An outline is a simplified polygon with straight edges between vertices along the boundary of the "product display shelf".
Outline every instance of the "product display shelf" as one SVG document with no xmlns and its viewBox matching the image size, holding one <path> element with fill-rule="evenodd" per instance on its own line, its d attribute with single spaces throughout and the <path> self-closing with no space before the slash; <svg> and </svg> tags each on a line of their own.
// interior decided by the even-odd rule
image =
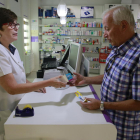
<svg viewBox="0 0 140 140">
<path fill-rule="evenodd" d="M 49 25 L 39 25 L 39 27 L 54 28 L 85 28 L 85 29 L 89 28 L 93 29 L 91 28 L 96 29 L 96 28 L 99 29 L 102 27 L 73 27 L 61 26 L 55 26 L 51 25 L 53 26 Z"/>
<path fill-rule="evenodd" d="M 102 19 L 100 18 L 67 18 L 67 21 L 65 25 L 61 25 L 60 22 L 60 18 L 39 18 L 39 49 L 43 51 L 47 50 L 51 50 L 51 46 L 53 49 L 53 50 L 57 50 L 57 51 L 62 49 L 62 44 L 64 43 L 64 39 L 68 37 L 73 40 L 73 42 L 79 43 L 82 45 L 83 53 L 84 53 L 86 57 L 97 57 L 99 60 L 99 49 L 101 48 L 102 42 Z M 89 71 L 92 73 L 100 74 L 100 65 L 98 61 L 98 67 L 96 64 L 95 67 L 92 61 L 90 61 L 90 67 L 94 69 L 92 69 Z M 40 54 L 40 65 L 43 61 Z"/>
<path fill-rule="evenodd" d="M 140 19 L 137 19 L 136 26 L 136 33 L 137 31 L 139 38 L 140 36 Z"/>
<path fill-rule="evenodd" d="M 99 52 L 84 52 L 84 54 L 99 54 Z"/>
<path fill-rule="evenodd" d="M 30 54 L 31 50 L 30 45 L 29 35 L 30 37 L 29 24 L 29 20 L 25 18 L 23 18 L 23 22 L 24 26 L 23 25 L 24 33 L 24 45 L 25 53 L 29 52 Z"/>
<path fill-rule="evenodd" d="M 41 35 L 43 36 L 64 36 L 62 37 L 67 36 L 65 37 L 70 36 L 78 36 L 78 37 L 82 36 L 95 37 L 100 37 L 102 36 L 98 36 L 88 35 Z M 40 35 L 42 34 L 38 34 Z"/>
<path fill-rule="evenodd" d="M 62 43 L 47 43 L 39 42 L 39 44 L 64 44 Z"/>
<path fill-rule="evenodd" d="M 26 74 L 31 72 L 32 70 L 33 72 L 34 66 L 34 55 L 31 51 L 30 40 L 30 28 L 29 27 L 30 23 L 28 19 L 24 18 L 23 17 L 23 22 L 24 36 L 24 44 L 25 58 L 25 64 L 24 65 Z"/>
</svg>

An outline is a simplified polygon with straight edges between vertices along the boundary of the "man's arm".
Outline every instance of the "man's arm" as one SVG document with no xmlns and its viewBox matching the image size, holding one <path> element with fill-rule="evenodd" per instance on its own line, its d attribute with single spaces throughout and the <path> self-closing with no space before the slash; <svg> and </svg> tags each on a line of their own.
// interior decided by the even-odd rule
<svg viewBox="0 0 140 140">
<path fill-rule="evenodd" d="M 128 100 L 117 102 L 104 102 L 104 108 L 107 109 L 114 110 L 129 111 L 136 111 L 140 110 L 140 101 L 131 99 L 129 100 Z"/>
<path fill-rule="evenodd" d="M 103 79 L 103 76 L 105 75 L 101 75 L 93 77 L 85 77 L 77 73 L 72 73 L 76 76 L 74 76 L 72 81 L 71 81 L 73 85 L 78 86 L 78 85 L 89 84 L 101 84 Z"/>
<path fill-rule="evenodd" d="M 102 83 L 103 79 L 103 76 L 105 75 L 98 75 L 100 76 L 89 77 L 85 77 L 87 82 L 87 84 L 97 84 L 97 85 Z"/>
<path fill-rule="evenodd" d="M 104 109 L 114 110 L 127 111 L 136 111 L 140 110 L 140 101 L 131 99 L 129 100 L 122 101 L 116 102 L 104 102 Z M 93 98 L 86 98 L 88 102 L 81 102 L 82 106 L 91 110 L 95 110 L 100 108 L 100 105 L 101 101 Z"/>
</svg>

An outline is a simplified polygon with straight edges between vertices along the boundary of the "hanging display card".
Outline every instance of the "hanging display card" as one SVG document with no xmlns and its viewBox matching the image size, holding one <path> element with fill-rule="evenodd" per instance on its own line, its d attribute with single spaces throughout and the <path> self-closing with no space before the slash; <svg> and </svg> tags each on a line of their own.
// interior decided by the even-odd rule
<svg viewBox="0 0 140 140">
<path fill-rule="evenodd" d="M 81 18 L 94 18 L 94 7 L 84 6 L 82 6 L 81 9 Z"/>
<path fill-rule="evenodd" d="M 38 42 L 38 27 L 37 20 L 31 20 L 31 42 Z"/>
<path fill-rule="evenodd" d="M 99 58 L 99 63 L 106 63 L 106 60 L 111 51 L 111 49 L 109 47 L 105 46 L 105 47 L 100 49 Z"/>
</svg>

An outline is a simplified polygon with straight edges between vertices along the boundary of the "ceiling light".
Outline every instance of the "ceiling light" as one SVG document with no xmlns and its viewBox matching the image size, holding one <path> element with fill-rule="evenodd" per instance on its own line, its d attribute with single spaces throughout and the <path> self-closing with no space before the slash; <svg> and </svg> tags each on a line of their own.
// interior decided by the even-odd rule
<svg viewBox="0 0 140 140">
<path fill-rule="evenodd" d="M 66 18 L 67 17 L 63 16 L 61 17 L 60 18 L 60 23 L 62 24 L 66 24 Z"/>
<path fill-rule="evenodd" d="M 61 0 L 57 8 L 57 13 L 59 17 L 63 16 L 63 17 L 67 15 L 67 7 L 65 3 L 64 4 L 63 0 Z"/>
</svg>

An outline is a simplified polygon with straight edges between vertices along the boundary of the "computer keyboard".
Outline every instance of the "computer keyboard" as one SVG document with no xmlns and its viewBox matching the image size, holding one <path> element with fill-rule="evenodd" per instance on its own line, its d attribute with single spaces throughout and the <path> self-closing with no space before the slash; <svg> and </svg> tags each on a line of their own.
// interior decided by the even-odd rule
<svg viewBox="0 0 140 140">
<path fill-rule="evenodd" d="M 51 61 L 53 62 L 49 61 L 47 64 L 47 68 L 56 68 L 57 67 L 56 62 L 55 60 L 55 62 Z"/>
<path fill-rule="evenodd" d="M 43 63 L 41 67 L 43 69 L 53 69 L 57 67 L 57 59 L 56 58 L 52 58 L 48 57 L 50 58 L 44 58 Z"/>
<path fill-rule="evenodd" d="M 49 62 L 42 64 L 41 68 L 42 66 L 42 69 L 52 69 L 57 67 L 57 62 L 55 61 L 56 62 L 51 61 L 47 61 Z"/>
</svg>

